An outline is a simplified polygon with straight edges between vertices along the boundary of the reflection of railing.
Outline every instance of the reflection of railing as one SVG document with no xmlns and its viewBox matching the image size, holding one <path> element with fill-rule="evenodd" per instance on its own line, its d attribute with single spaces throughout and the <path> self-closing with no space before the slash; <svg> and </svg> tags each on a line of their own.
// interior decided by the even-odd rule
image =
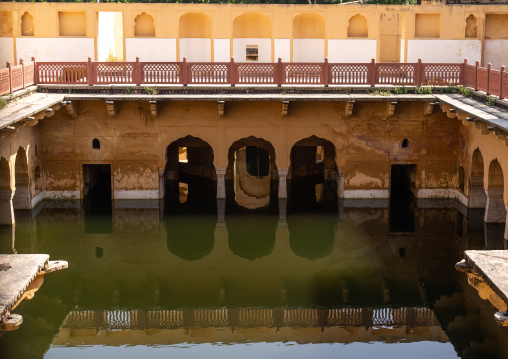
<svg viewBox="0 0 508 359">
<path fill-rule="evenodd" d="M 205 327 L 318 327 L 341 326 L 365 327 L 380 326 L 396 326 L 407 325 L 412 327 L 431 326 L 437 326 L 438 322 L 433 311 L 427 308 L 408 308 L 404 307 L 396 309 L 387 308 L 379 309 L 357 308 L 323 309 L 301 308 L 290 309 L 282 308 L 267 309 L 263 308 L 254 308 L 228 309 L 224 308 L 214 309 L 144 311 L 136 310 L 94 311 L 70 311 L 62 327 L 71 329 L 84 328 L 103 328 L 112 330 L 120 329 L 174 328 L 194 326 Z"/>
<path fill-rule="evenodd" d="M 508 96 L 508 76 L 503 65 L 500 70 L 494 70 L 489 63 L 487 68 L 480 67 L 478 60 L 475 65 L 469 65 L 466 59 L 463 63 L 424 63 L 420 60 L 415 63 L 377 63 L 373 60 L 369 63 L 329 63 L 327 59 L 321 63 L 285 63 L 280 60 L 275 63 L 236 63 L 233 59 L 229 62 L 212 63 L 198 62 L 187 62 L 185 58 L 182 62 L 140 62 L 138 57 L 135 62 L 92 62 L 90 58 L 85 62 L 36 62 L 33 57 L 31 62 L 23 63 L 20 59 L 20 65 L 12 66 L 8 63 L 7 69 L 0 70 L 0 95 L 34 84 L 102 85 L 107 84 L 160 85 L 227 85 L 234 86 L 238 84 L 261 85 L 318 85 L 322 86 L 337 85 L 361 85 L 365 86 L 386 85 L 402 86 L 453 85 L 463 85 L 504 98 Z"/>
</svg>

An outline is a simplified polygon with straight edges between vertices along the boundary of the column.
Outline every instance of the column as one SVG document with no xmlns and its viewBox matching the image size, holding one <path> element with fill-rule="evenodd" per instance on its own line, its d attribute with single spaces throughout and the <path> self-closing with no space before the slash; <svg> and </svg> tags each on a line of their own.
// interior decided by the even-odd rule
<svg viewBox="0 0 508 359">
<path fill-rule="evenodd" d="M 485 214 L 484 221 L 486 223 L 504 223 L 506 220 L 506 211 L 503 196 L 504 189 L 490 189 L 486 190 L 487 196 L 487 201 Z"/>
<path fill-rule="evenodd" d="M 278 199 L 287 199 L 287 179 L 288 169 L 278 169 L 279 179 Z"/>
<path fill-rule="evenodd" d="M 469 204 L 469 208 L 485 208 L 486 206 L 487 198 L 485 192 L 484 186 L 483 177 L 479 176 L 480 177 L 471 177 L 470 180 L 471 189 L 470 192 Z"/>
<path fill-rule="evenodd" d="M 344 170 L 340 170 L 339 168 L 337 176 L 337 192 L 338 198 L 344 198 Z"/>
<path fill-rule="evenodd" d="M 15 221 L 12 203 L 12 199 L 16 190 L 4 189 L 0 191 L 0 225 L 11 225 L 15 223 Z"/>
<path fill-rule="evenodd" d="M 225 178 L 226 169 L 216 169 L 217 181 L 217 199 L 225 199 L 226 197 Z"/>
</svg>

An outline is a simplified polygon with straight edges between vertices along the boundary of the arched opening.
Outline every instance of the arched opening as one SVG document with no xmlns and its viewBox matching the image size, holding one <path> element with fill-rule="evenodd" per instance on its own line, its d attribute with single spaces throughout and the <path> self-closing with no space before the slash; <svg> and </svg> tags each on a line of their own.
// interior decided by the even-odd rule
<svg viewBox="0 0 508 359">
<path fill-rule="evenodd" d="M 332 211 L 333 212 L 337 210 L 337 202 L 336 179 L 337 168 L 335 160 L 336 153 L 334 144 L 327 140 L 315 136 L 311 136 L 295 143 L 291 150 L 290 159 L 290 169 L 288 180 L 289 207 L 292 212 Z"/>
<path fill-rule="evenodd" d="M 267 16 L 257 13 L 246 13 L 235 18 L 233 25 L 233 56 L 237 62 L 244 62 L 248 60 L 263 62 L 272 62 L 271 55 L 272 43 L 271 39 L 272 33 L 272 26 L 271 21 Z"/>
<path fill-rule="evenodd" d="M 277 225 L 277 216 L 261 215 L 250 215 L 248 216 L 236 215 L 226 217 L 226 222 L 228 233 L 228 242 L 230 250 L 236 255 L 244 259 L 252 260 L 266 256 L 271 254 L 275 244 L 275 237 Z"/>
<path fill-rule="evenodd" d="M 3 156 L 0 160 L 0 195 L 1 193 L 0 201 L 0 225 L 12 225 L 14 222 L 14 215 L 12 205 L 12 197 L 10 168 L 9 163 Z"/>
<path fill-rule="evenodd" d="M 153 17 L 149 15 L 145 12 L 140 13 L 142 14 L 137 15 L 134 21 L 135 25 L 134 26 L 134 36 L 139 37 L 155 37 L 155 30 L 154 21 Z"/>
<path fill-rule="evenodd" d="M 466 21 L 465 32 L 465 38 L 476 38 L 477 36 L 477 21 L 476 17 L 472 14 L 467 17 Z"/>
<path fill-rule="evenodd" d="M 486 223 L 502 223 L 506 221 L 506 210 L 503 198 L 504 192 L 504 178 L 502 169 L 496 158 L 489 165 L 487 198 L 487 204 L 484 219 Z"/>
<path fill-rule="evenodd" d="M 295 255 L 312 260 L 327 256 L 331 253 L 334 247 L 335 229 L 337 217 L 336 214 L 317 214 L 313 215 L 305 214 L 293 214 L 288 216 L 287 222 L 290 235 L 289 239 L 291 248 Z"/>
<path fill-rule="evenodd" d="M 100 142 L 97 138 L 93 139 L 92 144 L 92 149 L 97 150 L 101 149 L 100 148 Z"/>
<path fill-rule="evenodd" d="M 463 193 L 464 193 L 465 185 L 465 172 L 463 167 L 461 166 L 460 165 L 458 172 L 458 189 Z"/>
<path fill-rule="evenodd" d="M 407 148 L 408 146 L 408 139 L 406 138 L 404 138 L 401 145 L 402 148 Z"/>
<path fill-rule="evenodd" d="M 15 191 L 13 199 L 13 209 L 31 209 L 31 200 L 30 196 L 29 183 L 28 168 L 26 151 L 21 147 L 17 151 L 15 166 Z"/>
<path fill-rule="evenodd" d="M 34 29 L 33 16 L 28 13 L 29 12 L 25 12 L 21 17 L 21 36 L 34 36 Z"/>
<path fill-rule="evenodd" d="M 211 62 L 211 21 L 208 15 L 201 13 L 186 13 L 180 17 L 179 24 L 180 57 L 181 58 L 186 57 L 188 62 Z"/>
<path fill-rule="evenodd" d="M 356 14 L 349 19 L 348 30 L 348 37 L 353 37 L 357 38 L 368 37 L 368 32 L 367 19 L 363 16 L 359 14 Z"/>
<path fill-rule="evenodd" d="M 300 14 L 295 17 L 293 21 L 293 62 L 324 62 L 325 46 L 325 22 L 323 17 L 317 14 Z"/>
<path fill-rule="evenodd" d="M 216 216 L 201 216 L 169 216 L 165 218 L 165 223 L 167 247 L 170 252 L 182 259 L 191 261 L 201 259 L 210 253 L 214 249 L 215 231 L 217 220 Z"/>
<path fill-rule="evenodd" d="M 228 164 L 225 177 L 226 183 L 226 200 L 231 204 L 230 208 L 235 207 L 238 211 L 242 208 L 251 210 L 255 209 L 264 210 L 270 208 L 271 204 L 276 202 L 277 194 L 277 183 L 271 183 L 278 180 L 278 176 L 275 164 L 275 151 L 272 145 L 266 140 L 251 136 L 237 141 L 230 146 L 228 154 Z"/>
<path fill-rule="evenodd" d="M 215 213 L 217 208 L 216 205 L 216 174 L 214 164 L 214 156 L 212 147 L 206 142 L 199 138 L 191 136 L 187 136 L 173 142 L 167 147 L 166 154 L 167 161 L 165 171 L 165 192 L 166 212 L 170 213 L 177 212 L 196 212 Z"/>
<path fill-rule="evenodd" d="M 486 208 L 487 198 L 484 187 L 484 164 L 483 157 L 478 147 L 473 153 L 471 167 L 470 185 L 469 208 Z"/>
</svg>

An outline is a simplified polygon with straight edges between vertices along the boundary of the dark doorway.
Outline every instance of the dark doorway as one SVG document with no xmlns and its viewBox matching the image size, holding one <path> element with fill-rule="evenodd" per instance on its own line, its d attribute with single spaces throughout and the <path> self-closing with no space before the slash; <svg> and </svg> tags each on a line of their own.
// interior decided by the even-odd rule
<svg viewBox="0 0 508 359">
<path fill-rule="evenodd" d="M 108 164 L 83 164 L 83 180 L 84 186 L 83 190 L 85 222 L 85 233 L 93 234 L 96 233 L 112 233 L 112 206 L 111 183 L 111 166 Z"/>
<path fill-rule="evenodd" d="M 390 232 L 415 232 L 415 218 L 416 196 L 415 177 L 416 179 L 416 165 L 391 165 L 391 184 L 390 207 Z"/>
</svg>

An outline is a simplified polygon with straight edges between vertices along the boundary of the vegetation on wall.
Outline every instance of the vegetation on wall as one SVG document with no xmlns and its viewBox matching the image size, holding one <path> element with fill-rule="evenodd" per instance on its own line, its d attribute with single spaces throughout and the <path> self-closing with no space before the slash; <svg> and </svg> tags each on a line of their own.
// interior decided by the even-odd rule
<svg viewBox="0 0 508 359">
<path fill-rule="evenodd" d="M 218 3 L 239 4 L 338 4 L 352 2 L 361 2 L 358 0 L 100 0 L 101 3 L 199 3 L 214 4 Z M 418 2 L 415 0 L 363 0 L 363 4 L 386 4 L 413 5 Z M 80 2 L 96 3 L 98 0 L 12 0 L 12 2 L 75 2 L 82 3 Z"/>
</svg>

